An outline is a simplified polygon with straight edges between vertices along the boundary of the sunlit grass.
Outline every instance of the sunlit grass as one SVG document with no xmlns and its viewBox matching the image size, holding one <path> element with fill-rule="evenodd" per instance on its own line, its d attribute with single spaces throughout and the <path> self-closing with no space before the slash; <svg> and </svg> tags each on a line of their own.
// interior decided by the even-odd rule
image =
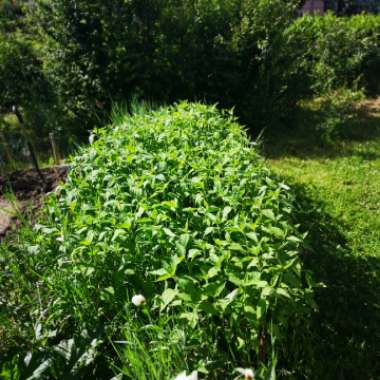
<svg viewBox="0 0 380 380">
<path fill-rule="evenodd" d="M 320 142 L 307 127 L 307 123 L 303 123 L 303 129 L 290 132 L 285 136 L 269 139 L 266 146 L 267 164 L 277 174 L 308 192 L 311 199 L 307 204 L 305 227 L 310 231 L 310 242 L 312 253 L 306 256 L 306 260 L 313 271 L 318 281 L 322 281 L 326 285 L 317 293 L 317 300 L 320 310 L 315 316 L 316 349 L 314 373 L 320 372 L 324 379 L 348 378 L 353 379 L 375 379 L 379 371 L 378 351 L 380 336 L 378 330 L 380 310 L 380 154 L 380 109 L 378 101 L 369 101 L 357 116 L 347 127 L 347 136 L 329 145 Z"/>
</svg>

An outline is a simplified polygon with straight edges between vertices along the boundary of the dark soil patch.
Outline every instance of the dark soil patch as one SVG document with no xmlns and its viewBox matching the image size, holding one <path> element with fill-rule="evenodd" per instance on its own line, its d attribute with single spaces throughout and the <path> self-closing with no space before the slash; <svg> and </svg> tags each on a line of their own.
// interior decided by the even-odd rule
<svg viewBox="0 0 380 380">
<path fill-rule="evenodd" d="M 32 218 L 40 207 L 42 203 L 44 196 L 55 189 L 61 182 L 65 180 L 69 170 L 69 166 L 58 166 L 47 168 L 41 170 L 44 180 L 41 179 L 36 170 L 32 169 L 14 172 L 6 176 L 0 176 L 0 239 L 4 237 L 13 227 L 18 225 L 19 221 L 17 217 L 21 213 L 26 214 Z M 9 193 L 13 194 L 16 199 L 12 202 L 7 201 L 4 196 Z"/>
<path fill-rule="evenodd" d="M 7 193 L 12 192 L 18 200 L 27 200 L 39 195 L 50 192 L 55 189 L 56 186 L 66 178 L 69 168 L 68 166 L 58 166 L 47 168 L 41 170 L 45 181 L 44 184 L 35 169 L 13 172 L 6 176 L 0 177 L 0 197 Z"/>
</svg>

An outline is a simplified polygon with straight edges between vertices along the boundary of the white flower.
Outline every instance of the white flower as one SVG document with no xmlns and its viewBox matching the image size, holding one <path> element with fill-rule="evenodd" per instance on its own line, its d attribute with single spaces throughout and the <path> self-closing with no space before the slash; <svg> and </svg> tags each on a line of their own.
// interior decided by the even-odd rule
<svg viewBox="0 0 380 380">
<path fill-rule="evenodd" d="M 89 137 L 89 141 L 90 145 L 93 145 L 95 138 L 95 134 L 91 133 Z"/>
<path fill-rule="evenodd" d="M 254 380 L 254 371 L 252 369 L 246 368 L 237 368 L 236 371 L 243 375 L 245 380 L 251 379 Z"/>
<path fill-rule="evenodd" d="M 173 380 L 198 380 L 198 373 L 197 371 L 193 371 L 190 375 L 187 376 L 185 371 L 176 376 L 177 377 Z"/>
<path fill-rule="evenodd" d="M 143 305 L 146 301 L 145 297 L 143 295 L 139 294 L 138 295 L 134 295 L 132 298 L 132 302 L 135 306 L 139 306 Z"/>
</svg>

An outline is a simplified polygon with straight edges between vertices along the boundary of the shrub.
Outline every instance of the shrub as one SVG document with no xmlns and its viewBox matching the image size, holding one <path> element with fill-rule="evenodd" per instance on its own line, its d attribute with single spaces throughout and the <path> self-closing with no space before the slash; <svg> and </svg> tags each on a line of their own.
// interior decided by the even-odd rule
<svg viewBox="0 0 380 380">
<path fill-rule="evenodd" d="M 302 99 L 305 95 L 305 90 L 303 74 L 303 57 L 299 53 L 299 48 L 294 48 L 286 32 L 294 21 L 297 1 L 267 0 L 242 1 L 241 17 L 234 29 L 233 42 L 240 65 L 235 78 L 238 78 L 238 86 L 234 100 L 239 115 L 256 131 L 266 127 L 273 129 L 277 128 L 278 124 L 289 116 L 294 109 L 298 100 Z"/>
<path fill-rule="evenodd" d="M 275 368 L 277 360 L 289 370 L 297 365 L 289 359 L 296 356 L 301 346 L 294 336 L 305 331 L 312 298 L 310 279 L 302 270 L 299 254 L 303 238 L 290 221 L 293 199 L 291 190 L 272 176 L 241 128 L 230 114 L 205 105 L 182 103 L 176 106 L 119 118 L 116 125 L 97 131 L 98 141 L 73 160 L 71 173 L 66 184 L 51 196 L 47 206 L 48 220 L 36 226 L 33 239 L 10 248 L 22 262 L 4 264 L 18 275 L 23 272 L 16 269 L 28 262 L 24 276 L 32 284 L 40 284 L 30 297 L 30 315 L 35 337 L 32 352 L 35 367 L 42 364 L 45 375 L 50 378 L 70 371 L 77 376 L 82 367 L 98 374 L 107 367 L 105 358 L 114 356 L 107 340 L 124 340 L 123 334 L 138 347 L 146 347 L 147 352 L 158 345 L 148 343 L 152 336 L 144 326 L 165 326 L 158 338 L 165 352 L 173 352 L 165 356 L 151 352 L 151 358 L 161 357 L 163 361 L 174 360 L 173 370 L 183 371 L 178 355 L 170 348 L 179 347 L 189 370 L 200 369 L 209 380 L 232 376 L 235 367 L 255 367 L 259 379 Z M 117 349 L 128 370 L 123 371 L 126 375 L 134 373 L 128 363 L 134 351 Z M 134 294 L 144 294 L 146 305 L 137 309 L 130 301 Z M 185 337 L 176 346 L 170 345 L 173 335 Z M 13 292 L 8 292 L 7 304 L 14 305 Z M 145 367 L 137 362 L 136 372 Z M 27 336 L 29 348 L 31 336 Z"/>
<path fill-rule="evenodd" d="M 219 104 L 221 108 L 235 107 L 237 115 L 256 133 L 264 127 L 276 129 L 285 119 L 288 123 L 299 100 L 343 87 L 364 86 L 372 95 L 379 91 L 378 75 L 380 62 L 379 33 L 379 16 L 361 15 L 350 17 L 339 17 L 329 14 L 319 17 L 310 16 L 295 18 L 299 0 L 230 0 L 198 1 L 170 0 L 159 2 L 148 0 L 114 0 L 111 5 L 98 0 L 90 2 L 83 0 L 39 0 L 22 9 L 27 10 L 31 35 L 42 59 L 44 71 L 57 93 L 56 107 L 64 116 L 65 127 L 82 137 L 96 125 L 101 125 L 107 120 L 113 103 L 128 102 L 133 96 L 162 104 L 185 99 Z M 3 13 L 15 12 L 14 6 L 7 3 Z M 22 25 L 21 29 L 25 29 L 24 16 L 23 21 L 12 25 Z"/>
<path fill-rule="evenodd" d="M 25 0 L 16 1 L 6 0 L 0 0 L 0 32 L 6 32 L 8 33 L 13 31 L 22 26 L 21 20 L 23 15 L 22 8 L 23 3 L 25 3 Z"/>
<path fill-rule="evenodd" d="M 98 0 L 90 3 L 86 1 L 56 0 L 51 1 L 39 0 L 37 23 L 41 28 L 44 43 L 47 47 L 45 57 L 49 73 L 66 105 L 66 112 L 71 114 L 79 125 L 89 129 L 102 122 L 109 111 L 113 102 L 127 101 L 135 96 L 161 103 L 182 100 L 200 100 L 212 103 L 218 102 L 221 107 L 236 107 L 237 113 L 257 131 L 267 124 L 274 126 L 276 121 L 293 108 L 296 101 L 302 95 L 297 89 L 300 83 L 295 56 L 287 46 L 283 36 L 284 31 L 294 18 L 297 1 L 269 0 L 251 1 L 247 0 L 213 1 L 198 0 L 193 2 L 170 0 L 158 3 L 150 0 L 128 1 L 116 0 L 110 5 Z"/>
<path fill-rule="evenodd" d="M 304 78 L 315 94 L 320 94 L 344 87 L 355 88 L 358 84 L 365 87 L 373 93 L 378 88 L 379 82 L 376 73 L 378 69 L 380 60 L 380 47 L 379 43 L 380 21 L 380 16 L 362 15 L 350 17 L 337 17 L 330 13 L 323 16 L 307 16 L 300 18 L 291 25 L 286 32 L 298 57 L 303 57 L 303 65 L 306 69 Z"/>
</svg>

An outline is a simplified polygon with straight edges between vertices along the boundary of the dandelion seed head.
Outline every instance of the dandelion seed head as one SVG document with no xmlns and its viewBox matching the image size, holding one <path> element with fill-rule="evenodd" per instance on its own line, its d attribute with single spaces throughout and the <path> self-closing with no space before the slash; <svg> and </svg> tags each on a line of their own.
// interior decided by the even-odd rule
<svg viewBox="0 0 380 380">
<path fill-rule="evenodd" d="M 190 375 L 187 376 L 185 371 L 176 376 L 174 380 L 198 380 L 198 373 L 197 371 L 193 371 Z"/>
<path fill-rule="evenodd" d="M 132 302 L 135 306 L 139 306 L 143 305 L 146 301 L 145 297 L 143 295 L 139 294 L 138 295 L 134 295 L 132 298 Z"/>
<path fill-rule="evenodd" d="M 242 375 L 243 375 L 245 380 L 254 380 L 254 371 L 252 369 L 248 368 L 237 368 L 236 370 Z"/>
</svg>

